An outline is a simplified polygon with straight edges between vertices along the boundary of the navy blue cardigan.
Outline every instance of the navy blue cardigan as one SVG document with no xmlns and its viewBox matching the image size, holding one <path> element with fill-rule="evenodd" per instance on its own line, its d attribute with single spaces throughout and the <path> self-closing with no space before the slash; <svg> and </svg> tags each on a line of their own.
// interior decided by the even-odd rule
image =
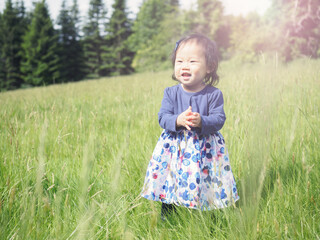
<svg viewBox="0 0 320 240">
<path fill-rule="evenodd" d="M 212 134 L 220 130 L 223 126 L 226 119 L 225 113 L 223 108 L 224 102 L 222 93 L 219 89 L 212 86 L 206 86 L 203 90 L 194 93 L 190 92 L 186 92 L 180 84 L 174 86 L 166 88 L 164 91 L 164 94 L 160 110 L 158 114 L 159 123 L 162 128 L 174 132 L 179 132 L 186 128 L 182 127 L 176 129 L 176 120 L 179 114 L 187 110 L 190 105 L 192 108 L 192 112 L 198 112 L 201 117 L 202 128 L 191 128 L 195 131 L 202 135 L 207 135 Z"/>
</svg>

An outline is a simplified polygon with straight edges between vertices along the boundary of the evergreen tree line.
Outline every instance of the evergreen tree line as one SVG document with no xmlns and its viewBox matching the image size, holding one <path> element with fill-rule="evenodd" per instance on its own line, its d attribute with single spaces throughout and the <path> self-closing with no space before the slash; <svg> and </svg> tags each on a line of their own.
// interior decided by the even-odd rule
<svg viewBox="0 0 320 240">
<path fill-rule="evenodd" d="M 23 0 L 19 0 L 14 3 L 10 0 L 6 0 L 6 7 L 0 15 L 0 89 L 13 89 L 21 87 L 46 85 L 80 80 L 86 78 L 95 78 L 105 76 L 128 74 L 134 72 L 131 64 L 134 54 L 128 47 L 128 38 L 132 33 L 132 21 L 128 19 L 124 0 L 115 0 L 112 6 L 113 10 L 110 19 L 106 18 L 107 10 L 102 0 L 91 0 L 85 22 L 81 25 L 77 0 L 73 0 L 72 6 L 67 6 L 67 1 L 63 0 L 60 12 L 56 22 L 56 29 L 49 15 L 48 8 L 45 0 L 41 0 L 35 3 L 32 12 L 27 14 Z"/>
<path fill-rule="evenodd" d="M 85 21 L 80 19 L 77 0 L 73 0 L 71 7 L 63 0 L 58 18 L 55 27 L 48 13 L 48 7 L 45 0 L 40 0 L 35 3 L 32 12 L 26 12 L 23 0 L 6 0 L 5 10 L 0 15 L 0 89 L 12 89 L 28 86 L 35 86 L 74 81 L 91 78 L 129 74 L 135 71 L 157 71 L 170 67 L 170 53 L 175 43 L 181 36 L 195 32 L 206 34 L 217 42 L 221 59 L 231 59 L 241 62 L 254 62 L 258 60 L 259 56 L 276 55 L 280 60 L 289 61 L 302 56 L 316 58 L 320 57 L 320 2 L 311 0 L 292 1 L 288 0 L 272 0 L 271 6 L 263 16 L 253 13 L 243 16 L 226 15 L 222 4 L 220 0 L 199 0 L 192 10 L 182 10 L 179 6 L 179 0 L 144 0 L 137 15 L 134 20 L 128 18 L 128 13 L 125 0 L 114 0 L 109 18 L 103 0 L 91 0 Z"/>
</svg>

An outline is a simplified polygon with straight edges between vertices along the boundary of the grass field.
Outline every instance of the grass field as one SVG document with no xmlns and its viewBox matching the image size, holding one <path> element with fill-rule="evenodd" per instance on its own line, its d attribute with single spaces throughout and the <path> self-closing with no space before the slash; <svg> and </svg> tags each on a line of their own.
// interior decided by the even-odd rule
<svg viewBox="0 0 320 240">
<path fill-rule="evenodd" d="M 148 201 L 139 197 L 149 159 L 161 131 L 157 119 L 164 88 L 177 83 L 170 79 L 171 71 L 156 73 L 145 73 L 122 77 L 110 78 L 0 93 L 0 239 L 320 239 L 320 143 L 320 61 L 305 59 L 285 65 L 273 63 L 259 63 L 251 65 L 234 65 L 230 62 L 222 63 L 220 67 L 221 80 L 218 86 L 224 94 L 227 120 L 221 132 L 225 138 L 238 188 L 240 199 L 236 207 L 218 211 L 204 212 L 180 208 L 170 221 L 162 222 L 159 217 L 160 203 Z"/>
</svg>

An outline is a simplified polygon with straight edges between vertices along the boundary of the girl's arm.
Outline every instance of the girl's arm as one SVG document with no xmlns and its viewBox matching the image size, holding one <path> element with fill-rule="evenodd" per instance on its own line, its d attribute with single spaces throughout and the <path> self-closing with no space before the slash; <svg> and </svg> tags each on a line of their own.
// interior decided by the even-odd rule
<svg viewBox="0 0 320 240">
<path fill-rule="evenodd" d="M 224 103 L 223 96 L 222 92 L 218 89 L 216 89 L 213 93 L 208 96 L 208 107 L 209 111 L 208 112 L 208 116 L 205 116 L 201 115 L 201 134 L 205 134 L 206 135 L 214 133 L 220 130 L 223 126 L 226 119 L 225 113 L 223 107 Z"/>
<path fill-rule="evenodd" d="M 174 114 L 174 112 L 173 95 L 170 91 L 170 88 L 166 88 L 164 91 L 164 95 L 162 101 L 160 110 L 158 114 L 159 125 L 164 129 L 175 132 L 177 132 L 176 125 L 176 120 L 178 116 L 178 114 Z"/>
</svg>

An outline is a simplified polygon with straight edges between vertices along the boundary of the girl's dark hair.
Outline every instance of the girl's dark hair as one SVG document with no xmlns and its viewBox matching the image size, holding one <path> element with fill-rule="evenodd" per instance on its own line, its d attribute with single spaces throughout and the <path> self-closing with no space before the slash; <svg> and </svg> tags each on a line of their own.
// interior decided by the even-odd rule
<svg viewBox="0 0 320 240">
<path fill-rule="evenodd" d="M 173 67 L 175 66 L 176 54 L 177 51 L 181 45 L 186 43 L 190 41 L 195 41 L 200 45 L 204 47 L 205 53 L 206 62 L 207 66 L 211 68 L 211 70 L 209 74 L 208 72 L 204 79 L 205 84 L 212 85 L 216 85 L 219 81 L 219 76 L 217 75 L 218 63 L 218 52 L 217 48 L 216 43 L 204 35 L 195 33 L 197 34 L 192 34 L 181 39 L 177 42 L 175 47 L 172 53 L 171 59 L 172 61 Z M 177 77 L 176 79 L 174 72 L 171 79 L 178 81 Z"/>
</svg>

